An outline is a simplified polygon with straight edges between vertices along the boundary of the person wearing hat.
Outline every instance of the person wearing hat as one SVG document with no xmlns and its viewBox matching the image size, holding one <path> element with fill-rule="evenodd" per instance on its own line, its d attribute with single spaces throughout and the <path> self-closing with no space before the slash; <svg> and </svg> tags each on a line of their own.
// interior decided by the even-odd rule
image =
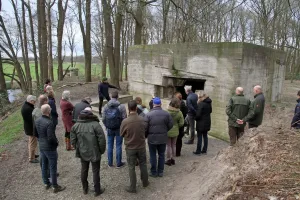
<svg viewBox="0 0 300 200">
<path fill-rule="evenodd" d="M 146 114 L 145 118 L 146 124 L 147 122 L 146 136 L 148 139 L 148 144 L 150 156 L 150 162 L 151 166 L 150 175 L 152 177 L 163 177 L 165 158 L 166 145 L 168 140 L 168 131 L 172 129 L 173 125 L 173 120 L 170 114 L 166 111 L 161 108 L 161 99 L 157 97 L 153 99 L 153 108 L 150 112 Z M 158 161 L 157 158 L 157 153 L 158 155 Z"/>
<path fill-rule="evenodd" d="M 82 102 L 77 103 L 74 107 L 72 120 L 75 124 L 81 111 L 88 107 L 91 108 L 91 105 L 90 104 L 92 101 L 90 97 L 85 97 L 85 98 L 80 101 Z"/>
<path fill-rule="evenodd" d="M 36 96 L 30 95 L 28 95 L 27 98 L 26 102 L 24 103 L 22 107 L 21 112 L 23 118 L 24 126 L 24 130 L 26 135 L 29 136 L 28 144 L 29 154 L 29 162 L 32 163 L 39 163 L 39 161 L 35 158 L 39 156 L 36 156 L 35 153 L 37 149 L 37 139 L 34 135 L 33 127 L 34 129 L 33 122 L 32 113 L 34 109 L 34 106 L 36 102 Z"/>
<path fill-rule="evenodd" d="M 102 80 L 103 81 L 98 84 L 99 103 L 99 116 L 102 117 L 102 108 L 104 97 L 109 103 L 110 99 L 109 92 L 109 88 L 114 88 L 119 90 L 121 89 L 117 87 L 109 84 L 106 77 L 103 77 Z"/>
<path fill-rule="evenodd" d="M 71 144 L 75 147 L 76 151 L 76 157 L 81 158 L 81 180 L 84 194 L 87 194 L 89 190 L 89 184 L 87 180 L 88 176 L 89 166 L 91 162 L 92 167 L 94 188 L 95 193 L 94 194 L 95 197 L 98 196 L 104 192 L 104 188 L 101 188 L 100 181 L 100 171 L 101 155 L 105 153 L 106 147 L 106 141 L 103 129 L 99 123 L 98 117 L 91 112 L 88 107 L 80 112 L 79 116 L 77 121 L 71 130 Z"/>
</svg>

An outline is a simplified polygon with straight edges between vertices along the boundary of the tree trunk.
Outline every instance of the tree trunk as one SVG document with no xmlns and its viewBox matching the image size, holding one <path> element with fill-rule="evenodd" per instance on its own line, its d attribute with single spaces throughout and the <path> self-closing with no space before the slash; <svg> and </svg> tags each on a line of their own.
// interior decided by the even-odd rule
<svg viewBox="0 0 300 200">
<path fill-rule="evenodd" d="M 163 44 L 167 42 L 166 35 L 167 23 L 170 4 L 170 1 L 169 0 L 165 0 L 164 2 L 163 0 L 163 31 L 162 36 L 163 34 L 162 41 Z"/>
<path fill-rule="evenodd" d="M 37 4 L 38 5 L 37 9 L 38 17 L 38 26 L 39 46 L 40 61 L 41 81 L 43 81 L 44 82 L 47 78 L 48 80 L 48 60 L 47 55 L 48 57 L 47 46 L 47 32 L 46 19 L 45 4 L 45 0 L 39 0 Z"/>
<path fill-rule="evenodd" d="M 86 82 L 90 82 L 92 81 L 91 76 L 91 66 L 92 62 L 91 45 L 91 0 L 86 0 L 86 17 L 85 15 L 86 21 L 86 31 L 85 35 L 86 45 L 84 49 L 85 55 L 85 80 Z"/>
<path fill-rule="evenodd" d="M 3 69 L 2 63 L 2 59 L 1 50 L 0 53 L 0 92 L 1 98 L 6 97 L 7 97 L 7 91 L 5 79 Z M 8 102 L 8 97 L 7 100 Z"/>
<path fill-rule="evenodd" d="M 47 11 L 47 19 L 48 35 L 47 33 L 48 39 L 48 69 L 49 77 L 53 82 L 54 80 L 53 65 L 53 61 L 52 44 L 52 29 L 51 12 L 51 8 L 52 8 L 51 4 L 51 0 L 48 0 Z"/>
<path fill-rule="evenodd" d="M 29 18 L 31 33 L 31 39 L 33 52 L 34 56 L 35 66 L 35 70 L 37 85 L 38 88 L 40 84 L 39 72 L 38 67 L 38 59 L 36 45 L 35 41 L 35 37 L 33 23 L 33 19 L 31 11 L 30 2 L 29 0 L 28 1 L 27 8 L 28 10 Z M 24 3 L 24 0 L 23 1 Z"/>
<path fill-rule="evenodd" d="M 106 77 L 107 63 L 107 59 L 106 46 L 104 46 L 102 56 L 102 70 L 101 74 L 102 72 L 102 77 Z"/>
<path fill-rule="evenodd" d="M 108 59 L 109 67 L 110 71 L 111 83 L 116 86 L 119 87 L 119 79 L 118 81 L 119 76 L 118 75 L 119 69 L 116 70 L 115 67 L 114 51 L 113 46 L 114 42 L 113 41 L 113 32 L 111 18 L 111 5 L 108 5 L 107 0 L 102 0 L 102 2 L 105 26 L 106 48 L 106 51 Z"/>
<path fill-rule="evenodd" d="M 138 2 L 135 18 L 136 23 L 135 26 L 134 45 L 138 45 L 142 44 L 142 39 L 143 23 L 143 10 L 144 4 L 143 0 L 138 0 Z"/>
<path fill-rule="evenodd" d="M 123 1 L 121 0 L 119 0 L 118 3 L 116 15 L 115 34 L 115 43 L 114 41 L 115 46 L 114 51 L 114 55 L 115 63 L 113 72 L 111 75 L 111 79 L 118 79 L 118 83 L 119 82 L 120 66 L 120 54 L 121 48 L 120 50 L 121 36 L 122 18 L 122 13 Z"/>
</svg>

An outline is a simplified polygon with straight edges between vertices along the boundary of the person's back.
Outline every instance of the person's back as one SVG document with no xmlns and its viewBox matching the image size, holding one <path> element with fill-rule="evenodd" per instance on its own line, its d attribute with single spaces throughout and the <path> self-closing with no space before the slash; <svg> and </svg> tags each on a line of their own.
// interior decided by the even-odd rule
<svg viewBox="0 0 300 200">
<path fill-rule="evenodd" d="M 39 147 L 41 151 L 54 151 L 56 150 L 58 145 L 58 141 L 55 134 L 55 131 L 53 123 L 50 117 L 42 115 L 42 116 L 35 121 L 35 126 L 39 143 Z"/>
<path fill-rule="evenodd" d="M 84 98 L 81 102 L 77 103 L 74 107 L 72 120 L 74 121 L 72 122 L 76 122 L 78 119 L 78 117 L 81 111 L 88 107 L 91 107 L 90 103 L 85 99 Z"/>
<path fill-rule="evenodd" d="M 260 93 L 255 95 L 255 99 L 251 102 L 251 105 L 253 113 L 253 117 L 250 117 L 252 118 L 248 120 L 249 124 L 256 126 L 256 127 L 262 124 L 264 111 L 265 103 L 265 98 L 263 94 L 264 93 Z"/>
<path fill-rule="evenodd" d="M 198 98 L 197 94 L 196 94 L 191 91 L 188 95 L 187 98 L 186 102 L 187 102 L 188 111 L 188 115 L 196 116 L 194 115 L 196 115 L 197 105 Z"/>
<path fill-rule="evenodd" d="M 169 130 L 173 127 L 173 121 L 171 115 L 166 111 L 165 111 L 160 107 L 154 107 L 150 112 L 146 114 L 146 118 L 148 123 L 148 130 L 147 134 L 148 138 L 148 142 L 152 144 L 165 144 L 167 141 L 167 134 Z"/>
<path fill-rule="evenodd" d="M 177 137 L 179 134 L 179 128 L 183 126 L 184 124 L 184 120 L 183 115 L 179 108 L 175 108 L 171 106 L 169 106 L 167 110 L 171 116 L 173 121 L 173 125 L 172 129 L 168 131 L 168 137 Z"/>
<path fill-rule="evenodd" d="M 245 124 L 241 125 L 236 122 L 238 118 L 239 119 L 241 120 L 244 119 L 247 115 L 249 111 L 250 102 L 251 101 L 247 98 L 242 94 L 237 94 L 239 95 L 235 95 L 230 99 L 229 106 L 227 106 L 226 113 L 228 116 L 228 122 L 230 126 L 238 127 L 246 125 Z"/>
</svg>

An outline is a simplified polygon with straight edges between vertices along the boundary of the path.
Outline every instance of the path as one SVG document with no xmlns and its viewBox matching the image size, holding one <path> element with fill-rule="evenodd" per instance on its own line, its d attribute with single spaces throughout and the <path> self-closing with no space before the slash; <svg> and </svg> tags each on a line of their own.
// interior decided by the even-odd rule
<svg viewBox="0 0 300 200">
<path fill-rule="evenodd" d="M 92 192 L 87 195 L 83 195 L 80 179 L 80 160 L 75 157 L 75 151 L 65 152 L 64 137 L 64 129 L 60 118 L 57 128 L 57 136 L 60 142 L 58 149 L 59 158 L 58 163 L 58 170 L 60 174 L 58 179 L 58 183 L 67 187 L 66 190 L 57 194 L 53 194 L 50 190 L 45 192 L 42 182 L 39 164 L 29 164 L 27 161 L 27 137 L 25 136 L 21 139 L 13 143 L 9 160 L 0 162 L 0 199 L 13 200 L 29 200 L 36 199 L 40 200 L 45 199 L 49 200 L 51 199 L 55 200 L 62 199 L 70 200 L 95 199 Z M 189 188 L 189 191 L 197 192 L 199 185 L 204 183 L 205 179 L 197 169 L 202 169 L 204 171 L 208 169 L 207 163 L 211 159 L 222 149 L 228 146 L 225 142 L 213 138 L 209 138 L 208 154 L 204 156 L 193 156 L 192 151 L 196 149 L 196 144 L 192 145 L 183 145 L 182 157 L 176 159 L 176 166 L 165 166 L 164 178 L 149 178 L 150 185 L 147 189 L 142 188 L 140 180 L 138 178 L 137 194 L 129 194 L 123 190 L 128 185 L 129 181 L 128 170 L 127 166 L 121 169 L 112 168 L 108 168 L 107 163 L 107 158 L 106 153 L 102 156 L 101 165 L 101 185 L 107 190 L 98 198 L 114 200 L 139 199 L 182 199 L 185 188 Z M 92 174 L 90 168 L 89 176 L 90 188 L 92 188 Z M 123 160 L 126 161 L 126 157 L 123 146 Z M 139 171 L 137 167 L 137 177 L 139 177 Z M 60 109 L 58 109 L 59 115 L 61 117 Z M 186 198 L 190 195 L 186 193 Z M 200 199 L 206 199 L 204 196 Z M 149 169 L 149 161 L 148 163 L 148 171 Z"/>
</svg>

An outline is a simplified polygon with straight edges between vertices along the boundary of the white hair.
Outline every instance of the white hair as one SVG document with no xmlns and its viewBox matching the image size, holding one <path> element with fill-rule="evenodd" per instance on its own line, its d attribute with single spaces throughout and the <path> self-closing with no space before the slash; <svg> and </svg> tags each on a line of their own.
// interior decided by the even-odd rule
<svg viewBox="0 0 300 200">
<path fill-rule="evenodd" d="M 27 98 L 27 102 L 36 101 L 36 96 L 30 95 L 28 95 Z"/>
<path fill-rule="evenodd" d="M 50 104 L 45 104 L 41 106 L 41 111 L 43 115 L 47 115 L 50 114 L 51 110 L 50 106 L 48 105 Z"/>
<path fill-rule="evenodd" d="M 49 85 L 46 87 L 46 92 L 53 91 L 53 87 Z"/>
<path fill-rule="evenodd" d="M 185 91 L 191 91 L 192 90 L 192 86 L 188 85 L 185 85 L 184 87 Z"/>
<path fill-rule="evenodd" d="M 62 95 L 62 99 L 67 100 L 71 99 L 70 98 L 70 91 L 66 90 L 64 91 L 63 91 Z"/>
<path fill-rule="evenodd" d="M 261 91 L 262 91 L 262 87 L 260 85 L 256 85 L 255 87 L 254 85 L 254 89 Z"/>
</svg>

